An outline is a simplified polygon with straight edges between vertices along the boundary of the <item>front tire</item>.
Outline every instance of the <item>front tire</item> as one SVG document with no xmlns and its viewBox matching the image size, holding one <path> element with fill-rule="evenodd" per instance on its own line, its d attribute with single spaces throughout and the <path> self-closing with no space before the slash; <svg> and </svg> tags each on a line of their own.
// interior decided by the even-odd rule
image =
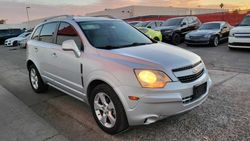
<svg viewBox="0 0 250 141">
<path fill-rule="evenodd" d="M 90 96 L 90 103 L 93 115 L 95 120 L 100 128 L 105 132 L 112 135 L 120 132 L 125 130 L 129 127 L 128 124 L 126 114 L 123 106 L 119 98 L 115 92 L 109 85 L 105 84 L 100 84 L 93 89 Z"/>
<path fill-rule="evenodd" d="M 174 33 L 172 37 L 172 43 L 175 45 L 179 45 L 181 42 L 181 38 L 180 34 L 176 33 Z"/>
<path fill-rule="evenodd" d="M 215 36 L 212 41 L 211 44 L 213 47 L 218 47 L 219 43 L 219 37 L 217 36 Z"/>
<path fill-rule="evenodd" d="M 29 78 L 32 89 L 37 93 L 41 93 L 47 91 L 48 87 L 48 85 L 44 83 L 42 79 L 38 70 L 35 65 L 31 64 L 33 65 L 30 65 L 29 70 Z"/>
</svg>

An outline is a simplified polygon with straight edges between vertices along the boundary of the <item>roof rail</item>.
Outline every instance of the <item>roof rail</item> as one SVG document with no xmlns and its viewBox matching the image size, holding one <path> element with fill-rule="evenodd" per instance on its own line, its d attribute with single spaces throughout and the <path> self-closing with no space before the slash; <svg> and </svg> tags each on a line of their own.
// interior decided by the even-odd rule
<svg viewBox="0 0 250 141">
<path fill-rule="evenodd" d="M 58 15 L 60 16 L 55 16 L 45 19 L 44 22 L 45 22 L 55 19 L 68 18 L 72 18 L 72 20 L 74 16 L 72 15 Z"/>
<path fill-rule="evenodd" d="M 109 15 L 98 15 L 96 16 L 92 16 L 95 17 L 101 17 L 113 19 L 118 19 L 114 17 Z"/>
</svg>

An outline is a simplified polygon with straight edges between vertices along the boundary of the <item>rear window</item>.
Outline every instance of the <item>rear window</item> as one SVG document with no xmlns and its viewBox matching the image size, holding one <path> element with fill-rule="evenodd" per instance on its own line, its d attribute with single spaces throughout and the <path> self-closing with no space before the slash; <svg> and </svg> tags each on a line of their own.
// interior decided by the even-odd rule
<svg viewBox="0 0 250 141">
<path fill-rule="evenodd" d="M 54 34 L 58 23 L 54 22 L 55 23 L 50 23 L 44 24 L 40 34 L 40 40 L 44 42 L 51 43 L 53 43 L 53 36 Z"/>
</svg>

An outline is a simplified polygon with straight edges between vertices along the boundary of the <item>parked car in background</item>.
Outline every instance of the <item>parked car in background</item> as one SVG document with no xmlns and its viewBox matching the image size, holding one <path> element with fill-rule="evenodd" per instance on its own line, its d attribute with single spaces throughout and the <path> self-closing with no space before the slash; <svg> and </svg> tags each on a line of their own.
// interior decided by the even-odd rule
<svg viewBox="0 0 250 141">
<path fill-rule="evenodd" d="M 18 41 L 18 46 L 20 46 L 20 48 L 26 48 L 28 40 L 30 39 L 30 34 L 25 38 L 23 39 Z"/>
<path fill-rule="evenodd" d="M 27 45 L 27 68 L 29 72 L 29 78 L 32 89 L 37 93 L 41 93 L 46 91 L 49 85 L 90 105 L 94 119 L 102 130 L 110 134 L 116 134 L 126 129 L 130 126 L 151 124 L 166 117 L 188 111 L 202 104 L 206 99 L 212 83 L 205 65 L 200 57 L 193 53 L 183 49 L 163 43 L 152 40 L 122 20 L 97 17 L 67 17 L 69 18 L 52 19 L 38 25 L 33 32 L 32 36 Z"/>
<path fill-rule="evenodd" d="M 135 27 L 144 27 L 148 28 L 155 29 L 159 27 L 163 24 L 163 21 L 162 21 L 156 20 L 158 21 L 151 21 L 141 22 L 135 25 Z"/>
<path fill-rule="evenodd" d="M 250 14 L 246 16 L 241 23 L 230 31 L 229 40 L 229 49 L 238 48 L 250 48 Z"/>
<path fill-rule="evenodd" d="M 200 20 L 197 17 L 193 16 L 190 16 L 186 17 L 182 17 L 172 18 L 165 21 L 161 26 L 161 27 L 156 28 L 156 30 L 161 31 L 163 38 L 163 42 L 171 43 L 175 45 L 177 45 L 181 43 L 185 36 L 185 35 L 191 31 L 195 30 L 199 28 L 201 24 Z"/>
<path fill-rule="evenodd" d="M 140 21 L 132 21 L 127 23 L 131 25 L 131 26 L 135 26 L 137 24 L 142 22 Z"/>
<path fill-rule="evenodd" d="M 199 29 L 188 33 L 185 37 L 185 41 L 186 45 L 210 45 L 216 47 L 218 46 L 221 41 L 229 40 L 228 39 L 229 33 L 232 27 L 229 23 L 222 21 L 216 21 L 214 22 L 209 22 L 202 24 L 200 28 Z"/>
<path fill-rule="evenodd" d="M 4 30 L 0 30 L 0 44 L 4 44 L 4 42 L 5 40 L 13 37 L 16 37 L 25 31 L 21 30 L 22 29 L 2 29 Z"/>
<path fill-rule="evenodd" d="M 152 39 L 159 41 L 162 41 L 162 36 L 161 32 L 153 30 L 153 29 L 142 27 L 138 27 L 136 28 L 145 34 Z"/>
<path fill-rule="evenodd" d="M 10 47 L 17 46 L 18 45 L 20 41 L 25 40 L 27 39 L 30 34 L 30 32 L 27 32 L 23 33 L 16 37 L 10 38 L 6 40 L 5 41 L 4 46 L 6 47 Z"/>
</svg>

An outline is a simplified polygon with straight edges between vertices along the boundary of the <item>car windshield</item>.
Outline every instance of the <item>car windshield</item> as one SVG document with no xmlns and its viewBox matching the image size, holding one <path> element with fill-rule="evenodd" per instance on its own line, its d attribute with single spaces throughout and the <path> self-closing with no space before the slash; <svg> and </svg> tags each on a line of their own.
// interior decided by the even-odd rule
<svg viewBox="0 0 250 141">
<path fill-rule="evenodd" d="M 151 22 L 141 22 L 135 25 L 137 27 L 147 27 L 147 25 Z"/>
<path fill-rule="evenodd" d="M 155 43 L 143 34 L 128 24 L 122 21 L 116 20 L 102 20 L 100 21 L 95 21 L 79 22 L 79 24 L 81 28 L 91 44 L 95 47 L 97 48 L 104 49 L 115 49 L 128 47 L 132 47 L 142 45 L 150 44 Z"/>
<path fill-rule="evenodd" d="M 241 26 L 250 26 L 250 16 L 247 17 L 243 19 L 243 21 L 238 25 Z"/>
<path fill-rule="evenodd" d="M 173 18 L 175 19 L 170 19 L 166 21 L 161 25 L 163 26 L 177 26 L 181 25 L 182 22 L 184 18 Z"/>
<path fill-rule="evenodd" d="M 221 25 L 220 23 L 205 23 L 207 24 L 203 24 L 199 29 L 200 30 L 215 30 L 220 29 Z"/>
</svg>

